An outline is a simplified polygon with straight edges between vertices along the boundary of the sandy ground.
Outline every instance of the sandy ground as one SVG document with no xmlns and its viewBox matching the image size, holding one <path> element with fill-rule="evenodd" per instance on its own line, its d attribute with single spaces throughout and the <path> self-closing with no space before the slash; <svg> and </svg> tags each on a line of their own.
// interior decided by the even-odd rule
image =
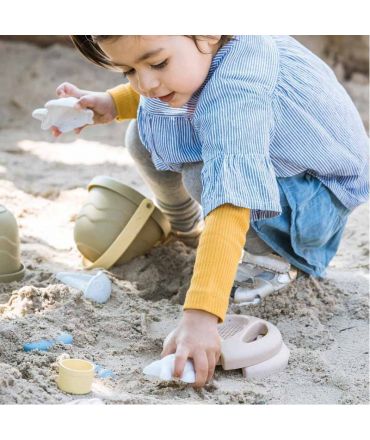
<svg viewBox="0 0 370 440">
<path fill-rule="evenodd" d="M 150 253 L 108 273 L 113 283 L 112 297 L 105 305 L 97 305 L 84 299 L 80 293 L 59 283 L 54 276 L 60 270 L 81 270 L 81 260 L 73 241 L 73 222 L 86 196 L 86 185 L 96 175 L 110 175 L 151 197 L 122 144 L 126 123 L 91 128 L 77 137 L 71 133 L 57 140 L 39 129 L 39 123 L 30 117 L 32 111 L 54 96 L 55 87 L 66 79 L 88 89 L 103 90 L 120 82 L 120 76 L 88 64 L 69 48 L 58 46 L 41 49 L 27 44 L 0 42 L 0 201 L 15 214 L 20 228 L 22 260 L 28 271 L 20 283 L 0 284 L 0 404 L 40 403 L 58 404 L 75 401 L 76 397 L 61 392 L 55 385 L 56 361 L 62 357 L 76 357 L 91 360 L 116 372 L 113 378 L 95 379 L 92 393 L 83 399 L 99 398 L 106 404 L 118 403 L 303 404 L 359 404 L 368 402 L 368 205 L 359 207 L 350 218 L 341 247 L 324 280 L 303 278 L 286 291 L 268 298 L 260 305 L 248 309 L 231 305 L 229 312 L 249 314 L 267 319 L 278 326 L 292 355 L 286 370 L 267 379 L 250 382 L 244 380 L 240 370 L 225 372 L 218 366 L 213 383 L 200 390 L 182 384 L 150 380 L 143 376 L 141 368 L 159 357 L 163 338 L 181 312 L 181 303 L 190 281 L 195 251 L 178 242 L 154 249 Z M 368 125 L 368 78 L 356 73 L 345 85 Z M 27 341 L 54 337 L 62 331 L 73 333 L 73 346 L 56 345 L 48 352 L 25 353 L 21 346 Z M 343 79 L 341 65 L 335 69 L 339 79 Z"/>
</svg>

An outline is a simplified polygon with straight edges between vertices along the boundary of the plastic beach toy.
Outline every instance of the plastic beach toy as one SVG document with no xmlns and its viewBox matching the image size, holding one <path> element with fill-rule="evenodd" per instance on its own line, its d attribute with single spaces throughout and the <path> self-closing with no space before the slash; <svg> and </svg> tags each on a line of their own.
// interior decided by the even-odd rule
<svg viewBox="0 0 370 440">
<path fill-rule="evenodd" d="M 59 367 L 59 374 L 56 380 L 58 386 L 62 391 L 73 394 L 85 394 L 90 393 L 94 376 L 94 364 L 88 361 L 80 359 L 64 359 L 59 361 L 58 365 Z"/>
<path fill-rule="evenodd" d="M 45 108 L 40 108 L 33 111 L 32 116 L 41 121 L 41 128 L 46 131 L 55 125 L 62 133 L 65 133 L 88 124 L 94 124 L 93 118 L 94 114 L 92 110 L 88 109 L 78 109 L 74 108 L 75 104 L 77 103 L 78 99 L 74 97 L 68 97 L 64 98 L 56 99 L 48 101 L 45 105 Z"/>
<path fill-rule="evenodd" d="M 282 342 L 282 347 L 276 355 L 265 361 L 255 365 L 248 367 L 242 367 L 243 377 L 247 379 L 258 379 L 263 378 L 281 371 L 285 369 L 288 363 L 290 352 L 286 345 Z"/>
<path fill-rule="evenodd" d="M 98 176 L 91 181 L 88 187 L 88 198 L 77 217 L 74 230 L 74 237 L 77 247 L 84 258 L 84 264 L 87 269 L 98 268 L 108 269 L 114 265 L 118 265 L 128 261 L 137 256 L 144 254 L 167 237 L 171 229 L 170 224 L 160 210 L 155 206 L 151 200 L 146 198 L 140 193 L 116 180 L 106 176 Z"/>
<path fill-rule="evenodd" d="M 73 343 L 73 339 L 72 335 L 67 333 L 64 333 L 60 335 L 55 339 L 49 339 L 51 340 L 44 339 L 32 342 L 26 343 L 23 346 L 23 350 L 27 352 L 35 350 L 46 351 L 50 349 L 53 346 L 58 343 L 68 344 L 72 344 Z"/>
<path fill-rule="evenodd" d="M 111 294 L 112 283 L 108 277 L 100 270 L 97 274 L 93 275 L 83 273 L 79 272 L 60 272 L 56 274 L 56 278 L 65 284 L 69 286 L 80 290 L 84 293 L 84 297 L 92 300 L 99 303 L 105 303 L 109 298 Z"/>
<path fill-rule="evenodd" d="M 143 373 L 149 376 L 160 378 L 162 380 L 167 381 L 174 380 L 173 373 L 174 372 L 175 354 L 171 354 L 159 360 L 153 362 L 144 368 Z M 184 368 L 183 375 L 179 379 L 186 383 L 195 383 L 195 372 L 192 360 L 187 360 Z"/>
<path fill-rule="evenodd" d="M 115 374 L 112 370 L 108 369 L 106 369 L 100 365 L 96 364 L 94 364 L 94 368 L 95 372 L 99 378 L 106 378 L 115 376 Z"/>
<path fill-rule="evenodd" d="M 242 368 L 244 377 L 249 379 L 266 377 L 282 370 L 287 366 L 289 357 L 289 350 L 283 342 L 281 334 L 277 327 L 265 320 L 251 316 L 243 315 L 226 315 L 224 323 L 219 325 L 218 330 L 222 340 L 221 345 L 221 354 L 219 362 L 225 370 L 236 369 Z"/>
<path fill-rule="evenodd" d="M 290 354 L 289 350 L 283 342 L 280 331 L 271 323 L 262 319 L 251 316 L 243 315 L 226 315 L 224 322 L 218 325 L 218 331 L 221 338 L 221 355 L 218 364 L 223 366 L 223 370 L 242 369 L 243 375 L 247 380 L 252 379 L 258 379 L 266 377 L 281 371 L 287 366 Z M 174 354 L 162 359 L 151 364 L 144 369 L 144 373 L 150 375 L 158 377 L 164 380 L 170 380 L 172 377 L 174 358 Z M 189 383 L 195 382 L 194 368 L 192 362 L 187 366 L 186 374 L 192 374 L 191 380 L 182 380 Z M 173 332 L 171 332 L 166 339 L 170 338 Z"/>
<path fill-rule="evenodd" d="M 24 267 L 20 260 L 20 249 L 18 227 L 16 220 L 13 214 L 2 205 L 0 205 L 0 283 L 5 283 L 14 281 L 18 281 L 23 278 L 25 271 Z"/>
</svg>

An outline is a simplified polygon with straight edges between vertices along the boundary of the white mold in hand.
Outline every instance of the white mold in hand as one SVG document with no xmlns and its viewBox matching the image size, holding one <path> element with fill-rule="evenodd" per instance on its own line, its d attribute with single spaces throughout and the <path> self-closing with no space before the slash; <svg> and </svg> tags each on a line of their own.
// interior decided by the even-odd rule
<svg viewBox="0 0 370 440">
<path fill-rule="evenodd" d="M 111 282 L 109 278 L 100 270 L 97 274 L 91 275 L 79 272 L 60 272 L 56 274 L 56 278 L 65 284 L 76 289 L 80 290 L 84 293 L 84 297 L 99 303 L 105 303 L 109 298 L 111 294 Z"/>
<path fill-rule="evenodd" d="M 159 360 L 153 362 L 144 368 L 143 373 L 149 376 L 153 376 L 165 381 L 170 381 L 175 379 L 173 376 L 175 360 L 175 354 L 171 354 Z M 186 383 L 195 383 L 195 372 L 192 360 L 187 360 L 180 380 Z"/>
<path fill-rule="evenodd" d="M 78 101 L 78 99 L 74 97 L 67 97 L 58 99 L 51 100 L 46 103 L 44 108 L 37 109 L 33 111 L 32 116 L 41 121 L 41 127 L 43 130 L 47 130 L 54 126 L 58 128 L 63 133 L 69 132 L 76 128 L 80 128 L 88 124 L 94 124 L 93 118 L 94 114 L 92 110 L 88 109 L 79 109 L 73 108 Z"/>
</svg>

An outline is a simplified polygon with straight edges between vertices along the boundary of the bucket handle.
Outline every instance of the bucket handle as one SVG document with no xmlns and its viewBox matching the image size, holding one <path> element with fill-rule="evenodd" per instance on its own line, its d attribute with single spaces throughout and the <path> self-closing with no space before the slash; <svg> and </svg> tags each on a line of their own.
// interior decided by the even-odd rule
<svg viewBox="0 0 370 440">
<path fill-rule="evenodd" d="M 83 264 L 86 269 L 101 268 L 108 269 L 113 266 L 115 262 L 119 259 L 132 243 L 135 239 L 151 215 L 155 208 L 154 205 L 150 199 L 144 198 L 131 218 L 125 227 L 107 250 L 94 262 L 89 261 L 86 257 L 83 257 Z"/>
</svg>

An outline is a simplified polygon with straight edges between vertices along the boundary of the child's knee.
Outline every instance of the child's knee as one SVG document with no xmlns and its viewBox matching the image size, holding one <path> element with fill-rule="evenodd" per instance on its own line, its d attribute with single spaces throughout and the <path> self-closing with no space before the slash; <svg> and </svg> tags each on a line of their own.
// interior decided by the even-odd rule
<svg viewBox="0 0 370 440">
<path fill-rule="evenodd" d="M 140 139 L 136 120 L 132 120 L 129 125 L 126 132 L 125 139 L 125 144 L 128 150 L 132 157 L 140 157 L 147 152 L 146 148 L 142 143 Z"/>
</svg>

